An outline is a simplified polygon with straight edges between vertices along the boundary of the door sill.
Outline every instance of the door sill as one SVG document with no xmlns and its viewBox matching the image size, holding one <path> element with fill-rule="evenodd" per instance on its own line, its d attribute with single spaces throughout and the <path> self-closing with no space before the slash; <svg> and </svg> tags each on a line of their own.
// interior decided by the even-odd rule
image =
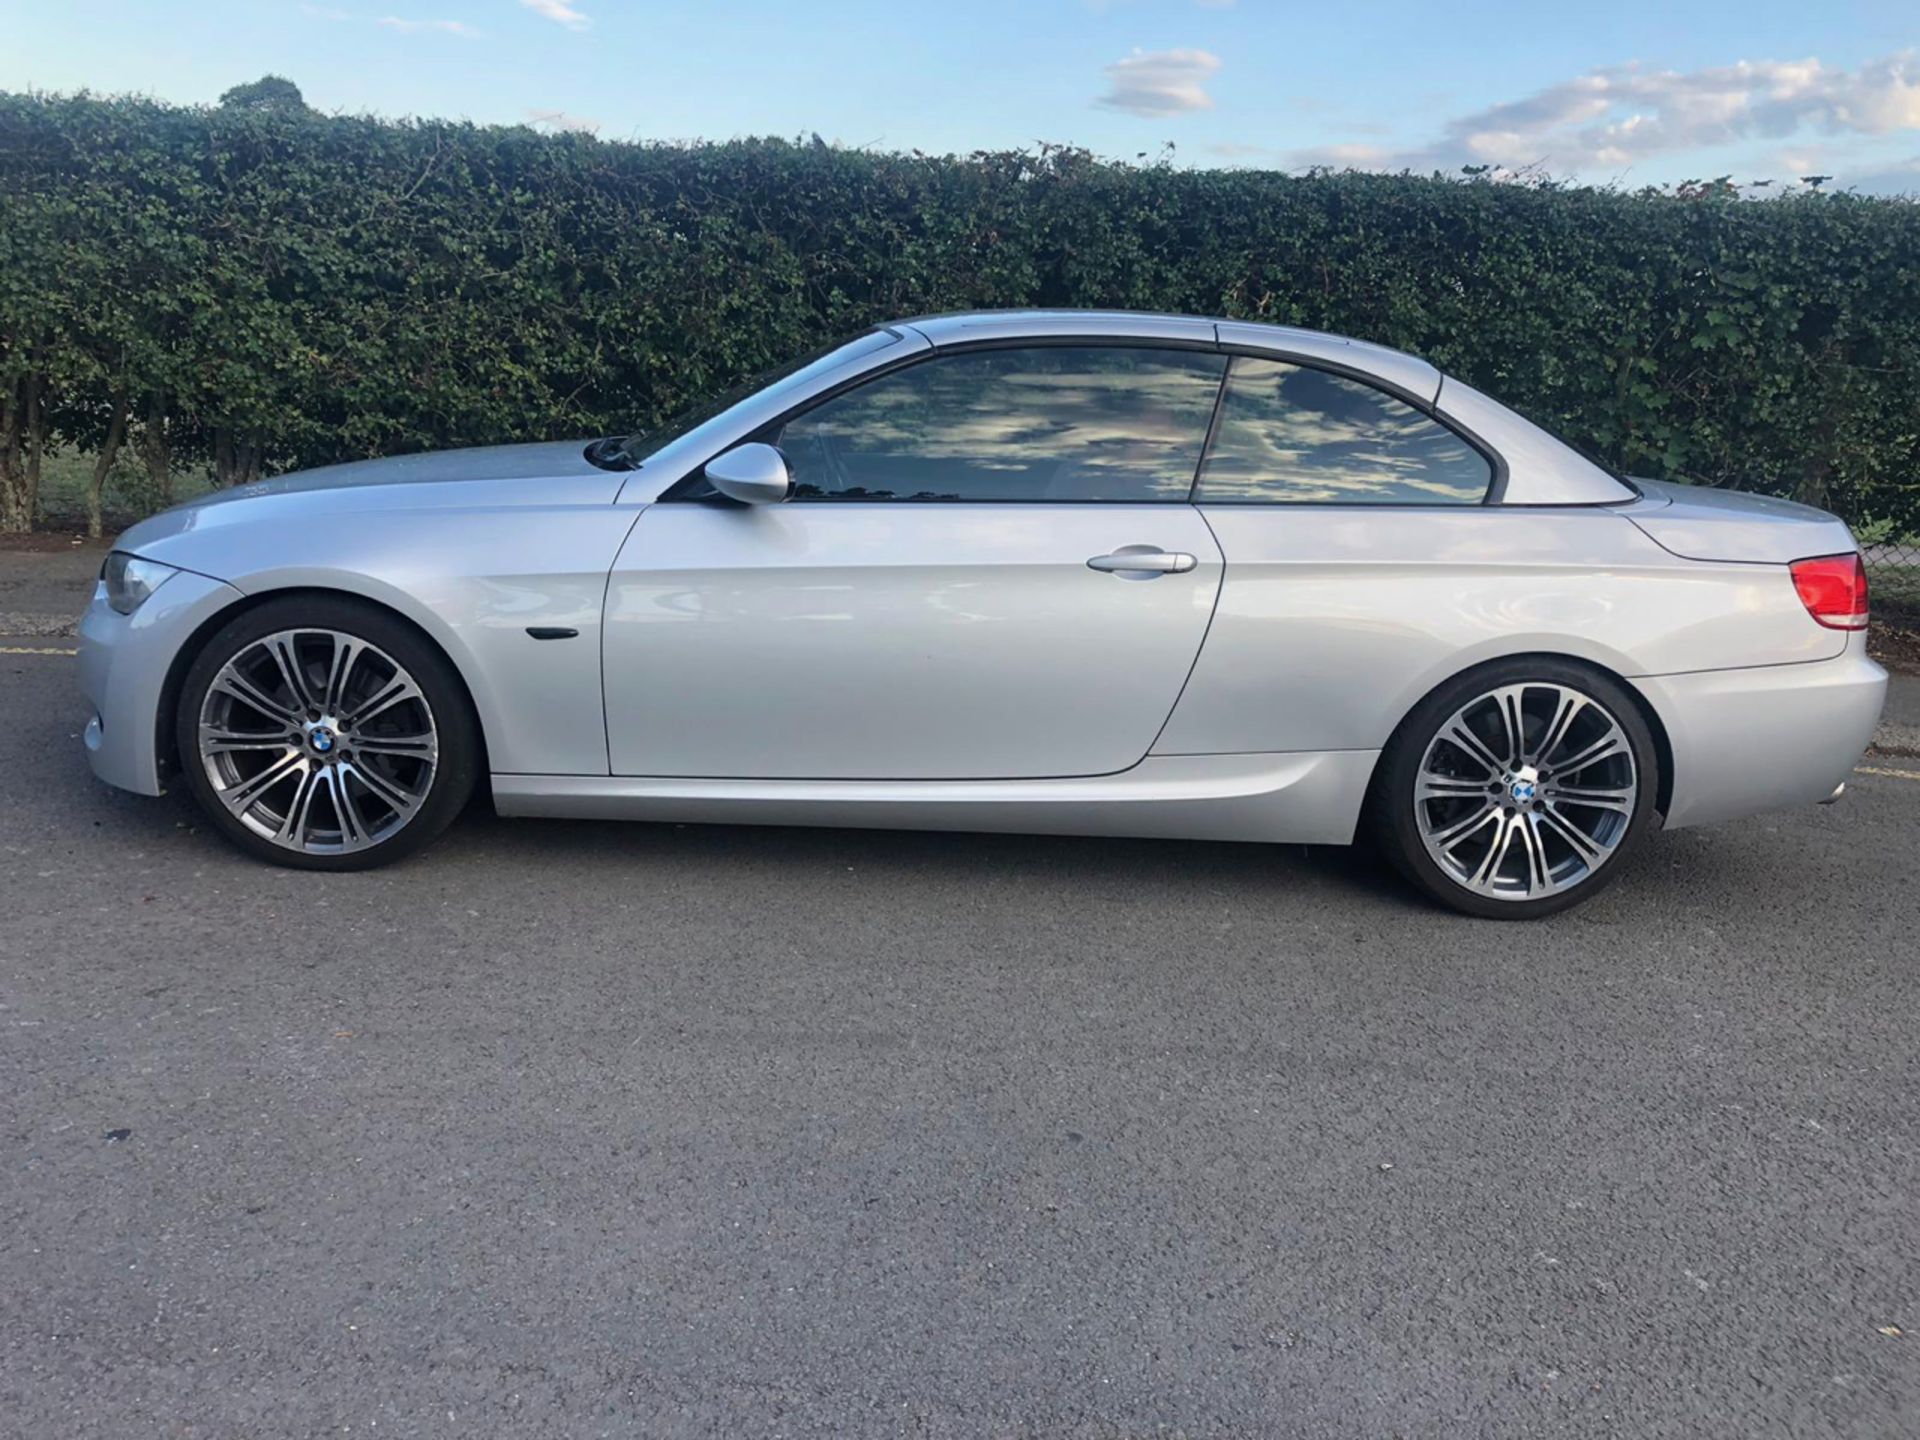
<svg viewBox="0 0 1920 1440">
<path fill-rule="evenodd" d="M 1378 751 L 1341 751 L 1151 756 L 1125 772 L 1107 776 L 1028 780 L 757 780 L 497 774 L 491 777 L 496 809 L 509 816 L 1124 836 L 1287 843 L 1350 843 Z"/>
</svg>

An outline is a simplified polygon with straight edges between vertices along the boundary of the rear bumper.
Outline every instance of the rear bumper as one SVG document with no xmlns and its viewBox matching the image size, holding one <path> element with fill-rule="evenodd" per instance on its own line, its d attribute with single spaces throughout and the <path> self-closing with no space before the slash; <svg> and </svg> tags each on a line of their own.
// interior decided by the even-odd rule
<svg viewBox="0 0 1920 1440">
<path fill-rule="evenodd" d="M 160 707 L 169 671 L 181 648 L 206 621 L 244 596 L 236 588 L 183 570 L 168 578 L 131 616 L 112 611 L 99 584 L 80 625 L 78 662 L 81 688 L 94 710 L 82 734 L 94 775 L 110 785 L 145 795 L 162 794 L 158 749 Z"/>
<path fill-rule="evenodd" d="M 1840 657 L 1807 663 L 1639 678 L 1634 681 L 1662 720 L 1674 753 L 1673 793 L 1665 820 L 1668 828 L 1715 822 L 1833 798 L 1873 738 L 1887 690 L 1887 672 L 1866 656 L 1864 634 L 1854 634 Z"/>
</svg>

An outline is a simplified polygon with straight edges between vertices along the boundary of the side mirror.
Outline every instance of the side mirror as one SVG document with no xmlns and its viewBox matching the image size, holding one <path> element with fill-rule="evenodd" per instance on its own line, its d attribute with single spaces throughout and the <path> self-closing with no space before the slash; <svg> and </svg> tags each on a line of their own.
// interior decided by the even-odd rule
<svg viewBox="0 0 1920 1440">
<path fill-rule="evenodd" d="M 791 490 L 791 478 L 785 459 L 774 446 L 755 442 L 741 445 L 711 460 L 704 468 L 705 478 L 723 495 L 740 502 L 754 505 L 776 503 L 787 499 Z"/>
</svg>

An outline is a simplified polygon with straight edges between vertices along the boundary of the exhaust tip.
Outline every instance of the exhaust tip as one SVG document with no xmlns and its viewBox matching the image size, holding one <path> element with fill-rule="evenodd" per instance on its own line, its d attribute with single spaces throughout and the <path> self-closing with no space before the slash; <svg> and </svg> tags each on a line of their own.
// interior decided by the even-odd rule
<svg viewBox="0 0 1920 1440">
<path fill-rule="evenodd" d="M 1835 786 L 1831 794 L 1819 803 L 1823 805 L 1831 805 L 1837 803 L 1843 796 L 1846 790 L 1846 782 L 1841 782 Z"/>
</svg>

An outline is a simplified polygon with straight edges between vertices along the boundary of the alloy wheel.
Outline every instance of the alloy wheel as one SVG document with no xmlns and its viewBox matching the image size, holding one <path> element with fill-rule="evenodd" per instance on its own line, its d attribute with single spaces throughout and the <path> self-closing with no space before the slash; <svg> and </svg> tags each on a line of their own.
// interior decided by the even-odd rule
<svg viewBox="0 0 1920 1440">
<path fill-rule="evenodd" d="M 216 672 L 201 703 L 196 730 L 198 758 L 217 801 L 245 827 L 279 847 L 310 854 L 341 854 L 364 849 L 392 837 L 415 817 L 430 792 L 439 758 L 439 739 L 432 709 L 415 678 L 388 653 L 362 639 L 330 628 L 278 630 L 245 645 Z"/>
<path fill-rule="evenodd" d="M 1570 890 L 1595 875 L 1625 838 L 1635 814 L 1639 782 L 1632 745 L 1618 719 L 1595 698 L 1563 684 L 1521 682 L 1485 691 L 1454 712 L 1430 739 L 1415 778 L 1413 800 L 1416 825 L 1427 853 L 1451 881 L 1473 892 L 1496 900 L 1527 901 Z"/>
</svg>

